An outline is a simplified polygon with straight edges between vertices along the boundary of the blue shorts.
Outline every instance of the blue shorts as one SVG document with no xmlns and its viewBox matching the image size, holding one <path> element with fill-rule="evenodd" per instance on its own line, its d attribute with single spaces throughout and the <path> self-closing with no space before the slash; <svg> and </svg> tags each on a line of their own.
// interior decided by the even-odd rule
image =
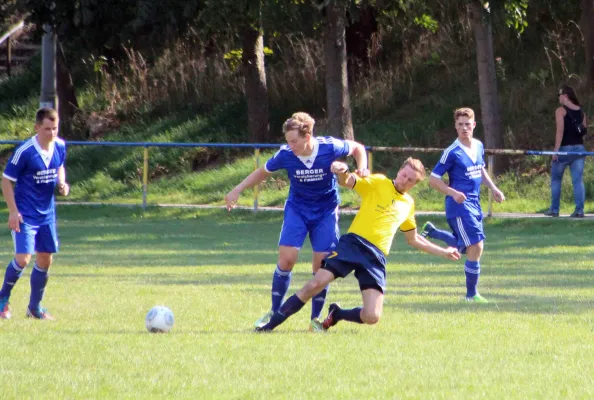
<svg viewBox="0 0 594 400">
<path fill-rule="evenodd" d="M 457 240 L 458 249 L 463 250 L 470 246 L 478 243 L 484 240 L 486 237 L 483 230 L 482 216 L 474 215 L 468 215 L 462 217 L 448 218 L 448 223 L 453 232 L 453 233 Z"/>
<path fill-rule="evenodd" d="M 335 248 L 338 242 L 339 237 L 338 214 L 338 207 L 320 211 L 308 213 L 293 206 L 286 202 L 284 210 L 284 219 L 279 240 L 279 246 L 284 246 L 301 248 L 308 233 L 310 241 L 314 252 L 329 252 Z"/>
<path fill-rule="evenodd" d="M 384 293 L 386 286 L 386 259 L 384 254 L 376 247 L 368 241 L 357 235 L 349 233 L 341 237 L 337 247 L 322 261 L 322 268 L 323 268 L 333 273 L 335 277 L 345 277 L 353 271 L 355 271 L 355 276 L 358 280 L 361 291 L 368 289 L 375 289 Z"/>
<path fill-rule="evenodd" d="M 20 223 L 20 232 L 11 231 L 15 248 L 15 253 L 22 254 L 34 254 L 35 252 L 48 253 L 57 253 L 59 245 L 55 221 L 50 224 L 38 226 L 29 225 L 25 223 Z"/>
</svg>

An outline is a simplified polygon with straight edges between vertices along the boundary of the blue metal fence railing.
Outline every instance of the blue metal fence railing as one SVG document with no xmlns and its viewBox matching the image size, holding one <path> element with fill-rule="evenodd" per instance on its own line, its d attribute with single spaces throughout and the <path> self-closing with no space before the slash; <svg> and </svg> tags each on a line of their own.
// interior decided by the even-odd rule
<svg viewBox="0 0 594 400">
<path fill-rule="evenodd" d="M 144 150 L 143 162 L 142 205 L 143 209 L 147 207 L 149 153 L 148 150 L 151 147 L 162 147 L 166 148 L 179 147 L 183 147 L 196 148 L 200 147 L 211 148 L 250 148 L 254 150 L 255 169 L 259 168 L 261 164 L 260 159 L 260 149 L 277 149 L 283 144 L 257 143 L 207 143 L 159 142 L 103 142 L 81 141 L 66 141 L 67 146 L 100 146 L 123 147 L 142 147 Z M 531 150 L 493 149 L 485 149 L 485 152 L 488 156 L 488 171 L 491 176 L 493 175 L 493 157 L 496 155 L 511 155 L 544 156 L 563 155 L 594 156 L 594 152 L 562 152 Z M 368 164 L 370 172 L 373 167 L 373 152 L 386 152 L 403 153 L 407 152 L 428 153 L 438 153 L 443 151 L 443 148 L 397 147 L 369 146 L 365 146 L 368 153 Z M 256 212 L 258 208 L 258 201 L 259 189 L 256 185 L 254 189 L 254 198 L 253 208 Z M 0 145 L 17 145 L 23 142 L 19 140 L 0 140 Z M 488 216 L 492 216 L 492 197 L 489 190 L 488 212 Z"/>
</svg>

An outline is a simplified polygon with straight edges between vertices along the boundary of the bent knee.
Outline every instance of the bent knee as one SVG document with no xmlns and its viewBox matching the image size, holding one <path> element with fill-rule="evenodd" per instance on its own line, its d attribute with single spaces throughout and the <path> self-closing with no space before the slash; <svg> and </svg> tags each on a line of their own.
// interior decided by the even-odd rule
<svg viewBox="0 0 594 400">
<path fill-rule="evenodd" d="M 361 317 L 362 321 L 366 324 L 372 325 L 376 324 L 380 321 L 381 315 L 381 313 L 376 311 L 368 312 L 367 313 L 364 309 L 362 313 L 361 312 Z"/>
</svg>

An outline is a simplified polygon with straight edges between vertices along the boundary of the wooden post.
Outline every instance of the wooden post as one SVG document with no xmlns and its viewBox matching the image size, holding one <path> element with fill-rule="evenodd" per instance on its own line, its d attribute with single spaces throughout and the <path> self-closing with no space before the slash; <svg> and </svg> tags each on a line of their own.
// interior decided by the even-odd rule
<svg viewBox="0 0 594 400">
<path fill-rule="evenodd" d="M 488 169 L 487 171 L 492 180 L 493 178 L 494 161 L 494 155 L 489 155 L 488 158 Z M 488 211 L 487 215 L 488 217 L 492 217 L 492 211 L 493 195 L 491 190 L 489 188 L 488 193 Z"/>
<path fill-rule="evenodd" d="M 143 182 L 142 205 L 143 209 L 146 209 L 147 205 L 147 201 L 148 179 L 148 158 L 149 156 L 148 147 L 145 147 L 144 150 L 143 174 Z"/>
<path fill-rule="evenodd" d="M 368 169 L 370 172 L 370 173 L 372 172 L 373 164 L 373 153 L 371 151 L 367 151 Z"/>
</svg>

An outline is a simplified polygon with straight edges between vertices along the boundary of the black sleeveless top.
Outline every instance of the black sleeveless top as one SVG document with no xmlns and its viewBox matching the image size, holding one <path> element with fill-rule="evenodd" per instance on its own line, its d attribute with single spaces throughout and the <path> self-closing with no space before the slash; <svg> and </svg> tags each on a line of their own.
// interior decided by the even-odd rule
<svg viewBox="0 0 594 400">
<path fill-rule="evenodd" d="M 577 145 L 583 145 L 583 137 L 579 135 L 578 136 L 576 124 L 581 124 L 583 120 L 583 112 L 581 108 L 577 110 L 573 110 L 569 108 L 564 106 L 566 113 L 564 117 L 564 128 L 562 141 L 560 146 Z"/>
</svg>

